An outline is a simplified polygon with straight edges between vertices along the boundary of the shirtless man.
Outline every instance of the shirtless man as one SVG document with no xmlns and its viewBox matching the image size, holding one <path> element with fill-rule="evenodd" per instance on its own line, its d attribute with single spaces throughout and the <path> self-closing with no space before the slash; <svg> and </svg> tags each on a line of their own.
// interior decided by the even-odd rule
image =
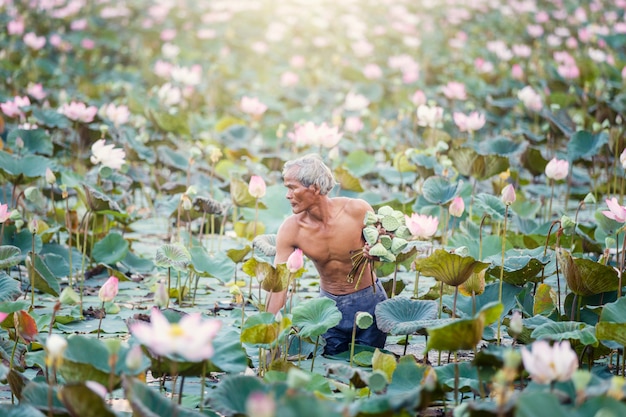
<svg viewBox="0 0 626 417">
<path fill-rule="evenodd" d="M 344 197 L 329 198 L 328 194 L 336 184 L 331 171 L 317 155 L 308 155 L 286 163 L 283 170 L 283 180 L 287 190 L 286 197 L 291 205 L 293 214 L 284 221 L 277 232 L 275 264 L 285 263 L 292 252 L 298 247 L 313 262 L 320 276 L 320 295 L 336 300 L 337 306 L 342 313 L 342 321 L 323 335 L 326 341 L 325 354 L 333 355 L 349 349 L 355 315 L 358 311 L 366 311 L 374 316 L 375 305 L 387 298 L 384 290 L 376 278 L 377 289 L 374 293 L 370 277 L 369 262 L 357 289 L 354 283 L 348 283 L 347 277 L 352 267 L 351 251 L 361 249 L 365 244 L 362 234 L 366 211 L 373 211 L 372 207 L 364 200 Z M 357 329 L 356 343 L 382 348 L 386 340 L 386 334 L 380 331 L 374 323 L 370 328 L 363 330 Z M 267 311 L 276 314 L 285 304 L 287 290 L 271 295 Z"/>
</svg>

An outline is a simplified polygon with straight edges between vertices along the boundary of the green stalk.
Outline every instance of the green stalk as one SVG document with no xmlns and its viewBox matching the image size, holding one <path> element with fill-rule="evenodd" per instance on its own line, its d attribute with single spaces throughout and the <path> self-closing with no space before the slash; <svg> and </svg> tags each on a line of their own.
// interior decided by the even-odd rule
<svg viewBox="0 0 626 417">
<path fill-rule="evenodd" d="M 353 326 L 352 337 L 350 352 L 350 367 L 354 366 L 353 365 L 354 350 L 356 334 L 356 318 L 355 318 Z"/>
<path fill-rule="evenodd" d="M 504 224 L 503 228 L 502 241 L 501 266 L 500 271 L 499 294 L 498 302 L 502 303 L 503 282 L 504 268 L 505 256 L 506 240 L 506 236 L 508 213 L 509 205 L 505 205 L 505 209 Z M 500 346 L 501 342 L 501 321 L 502 320 L 498 319 L 497 332 L 497 345 Z"/>
<path fill-rule="evenodd" d="M 319 343 L 319 336 L 320 338 L 319 334 L 316 339 L 312 360 L 310 371 L 313 372 L 314 364 L 317 351 Z M 354 348 L 354 330 L 353 332 L 352 347 L 351 356 L 350 361 L 351 359 L 350 366 L 352 366 L 352 356 Z"/>
</svg>

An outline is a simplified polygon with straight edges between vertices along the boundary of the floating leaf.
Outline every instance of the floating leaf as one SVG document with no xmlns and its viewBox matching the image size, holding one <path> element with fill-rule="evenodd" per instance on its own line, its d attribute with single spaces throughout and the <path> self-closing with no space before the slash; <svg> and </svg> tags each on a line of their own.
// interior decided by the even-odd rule
<svg viewBox="0 0 626 417">
<path fill-rule="evenodd" d="M 0 302 L 9 301 L 13 301 L 20 297 L 22 294 L 19 281 L 15 280 L 5 272 L 0 270 Z"/>
<path fill-rule="evenodd" d="M 31 254 L 26 260 L 26 265 L 29 271 L 31 271 L 34 276 L 34 280 L 35 288 L 42 292 L 55 296 L 58 296 L 60 292 L 60 288 L 58 280 L 52 273 L 45 263 L 43 258 L 38 254 Z"/>
<path fill-rule="evenodd" d="M 42 156 L 30 154 L 22 157 L 5 152 L 0 150 L 0 172 L 6 180 L 14 184 L 22 184 L 29 183 L 44 176 L 47 168 L 50 166 L 50 160 Z"/>
<path fill-rule="evenodd" d="M 363 192 L 364 190 L 358 178 L 352 175 L 349 171 L 344 168 L 340 166 L 334 170 L 335 177 L 337 181 L 341 186 L 341 188 L 348 191 L 359 192 Z"/>
<path fill-rule="evenodd" d="M 53 146 L 51 138 L 45 130 L 41 129 L 33 129 L 29 130 L 21 129 L 14 129 L 8 134 L 7 139 L 10 147 L 15 147 L 15 142 L 18 137 L 22 140 L 24 152 L 50 156 L 53 154 Z"/>
<path fill-rule="evenodd" d="M 124 375 L 123 380 L 124 390 L 126 394 L 133 412 L 133 416 L 142 417 L 169 416 L 186 417 L 199 417 L 205 415 L 187 408 L 179 406 L 174 402 L 164 396 L 159 392 L 137 379 Z"/>
<path fill-rule="evenodd" d="M 594 334 L 594 328 L 583 323 L 569 321 L 571 322 L 551 322 L 539 326 L 531 332 L 531 337 L 535 339 L 546 339 L 559 341 L 564 340 L 580 340 L 581 343 L 585 345 L 592 345 L 597 346 L 598 342 Z"/>
<path fill-rule="evenodd" d="M 413 334 L 427 327 L 436 325 L 441 323 L 434 322 L 437 316 L 438 307 L 436 302 L 431 300 L 413 300 L 403 297 L 395 297 L 383 301 L 376 306 L 376 315 L 377 325 L 381 331 L 395 335 L 406 335 Z"/>
<path fill-rule="evenodd" d="M 464 282 L 475 272 L 479 272 L 489 266 L 489 263 L 480 262 L 469 256 L 464 257 L 457 254 L 451 253 L 443 249 L 437 249 L 435 252 L 426 258 L 420 259 L 415 262 L 415 267 L 422 275 L 436 278 L 448 285 L 457 286 Z"/>
<path fill-rule="evenodd" d="M 597 133 L 593 134 L 590 132 L 581 130 L 573 134 L 567 143 L 568 159 L 571 161 L 575 161 L 579 159 L 589 159 L 595 156 L 597 156 L 603 146 L 609 142 L 609 138 L 607 132 L 601 131 Z"/>
<path fill-rule="evenodd" d="M 521 286 L 528 282 L 539 282 L 543 277 L 539 274 L 550 261 L 550 257 L 543 254 L 544 249 L 540 247 L 533 250 L 526 250 L 512 249 L 505 252 L 505 259 L 503 271 L 503 277 L 504 281 L 510 284 Z M 484 260 L 492 263 L 492 265 L 487 271 L 493 278 L 500 278 L 501 260 L 501 255 L 494 255 Z"/>
<path fill-rule="evenodd" d="M 264 312 L 253 315 L 246 320 L 243 326 L 241 334 L 241 342 L 257 347 L 269 348 L 277 345 L 280 340 L 284 338 L 291 328 L 291 320 L 287 317 L 282 317 L 281 321 L 276 321 L 274 314 L 268 312 Z"/>
<path fill-rule="evenodd" d="M 396 359 L 394 355 L 381 352 L 380 349 L 376 349 L 373 355 L 372 360 L 372 366 L 373 370 L 381 372 L 385 375 L 387 382 L 392 381 L 392 376 L 397 366 Z"/>
<path fill-rule="evenodd" d="M 205 248 L 201 246 L 194 246 L 189 251 L 192 263 L 191 266 L 195 272 L 201 276 L 209 276 L 217 278 L 221 281 L 224 282 L 230 281 L 235 274 L 236 266 L 228 256 L 222 252 L 217 252 L 210 255 Z"/>
<path fill-rule="evenodd" d="M 90 415 L 94 415 L 100 417 L 115 417 L 116 415 L 109 407 L 105 399 L 81 382 L 82 383 L 73 383 L 64 385 L 60 390 L 60 398 L 72 417 L 81 417 Z"/>
<path fill-rule="evenodd" d="M 549 285 L 544 283 L 540 283 L 537 287 L 534 299 L 533 310 L 533 315 L 548 315 L 556 309 L 556 294 L 553 289 Z"/>
<path fill-rule="evenodd" d="M 243 263 L 242 270 L 251 277 L 255 277 L 261 281 L 261 285 L 264 290 L 270 292 L 279 292 L 285 289 L 289 278 L 289 271 L 285 263 L 282 263 L 275 266 L 267 262 L 259 260 L 255 258 L 251 258 Z"/>
<path fill-rule="evenodd" d="M 337 307 L 334 300 L 324 297 L 318 297 L 302 302 L 293 308 L 292 315 L 293 325 L 299 329 L 299 335 L 303 338 L 313 339 L 322 335 L 331 328 L 339 324 L 342 318 L 342 314 Z"/>
<path fill-rule="evenodd" d="M 209 390 L 209 403 L 211 407 L 218 412 L 226 416 L 245 415 L 248 410 L 246 408 L 246 402 L 250 394 L 257 392 L 262 393 L 267 392 L 268 386 L 260 379 L 256 377 L 243 375 L 230 375 L 223 378 L 218 386 L 213 390 Z"/>
<path fill-rule="evenodd" d="M 114 265 L 118 262 L 123 260 L 129 252 L 129 243 L 121 234 L 112 232 L 108 234 L 101 240 L 95 243 L 92 252 L 92 256 L 96 262 L 102 263 L 108 265 Z"/>
</svg>

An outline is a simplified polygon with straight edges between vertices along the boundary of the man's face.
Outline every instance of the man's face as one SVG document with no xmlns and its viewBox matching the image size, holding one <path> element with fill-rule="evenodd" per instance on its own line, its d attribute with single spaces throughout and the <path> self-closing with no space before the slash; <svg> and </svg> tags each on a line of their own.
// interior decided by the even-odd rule
<svg viewBox="0 0 626 417">
<path fill-rule="evenodd" d="M 314 186 L 306 187 L 294 178 L 298 168 L 294 167 L 286 173 L 283 179 L 284 184 L 287 189 L 286 197 L 292 208 L 294 214 L 307 210 L 315 201 L 319 194 Z"/>
</svg>

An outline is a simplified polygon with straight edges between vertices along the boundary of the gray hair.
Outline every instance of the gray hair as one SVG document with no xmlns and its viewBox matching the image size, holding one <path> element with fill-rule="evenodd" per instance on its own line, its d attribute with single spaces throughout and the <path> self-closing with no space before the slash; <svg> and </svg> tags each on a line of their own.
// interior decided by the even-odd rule
<svg viewBox="0 0 626 417">
<path fill-rule="evenodd" d="M 293 177 L 304 186 L 307 187 L 314 185 L 318 187 L 321 195 L 325 195 L 329 193 L 337 183 L 334 178 L 333 174 L 329 167 L 325 165 L 320 156 L 316 154 L 309 154 L 297 159 L 286 162 L 282 172 L 284 177 L 287 172 L 293 168 L 298 168 Z"/>
</svg>

